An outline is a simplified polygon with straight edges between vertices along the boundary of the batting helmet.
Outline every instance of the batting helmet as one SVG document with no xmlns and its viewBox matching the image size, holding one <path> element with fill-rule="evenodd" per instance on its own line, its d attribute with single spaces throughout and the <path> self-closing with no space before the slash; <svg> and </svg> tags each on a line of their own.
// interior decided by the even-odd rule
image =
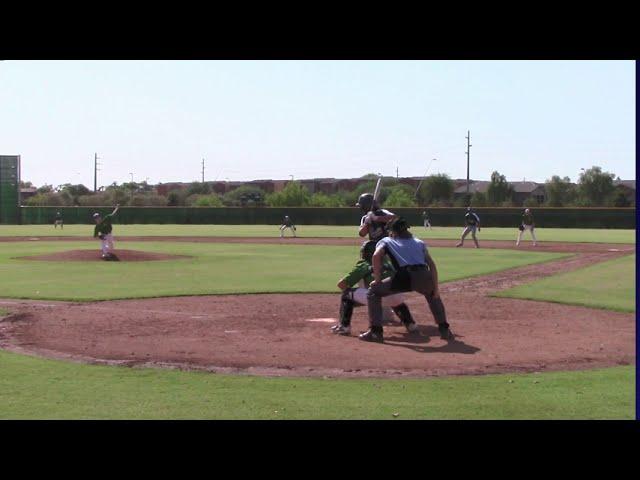
<svg viewBox="0 0 640 480">
<path fill-rule="evenodd" d="M 358 201 L 355 206 L 359 207 L 362 211 L 367 211 L 371 210 L 374 205 L 374 198 L 373 194 L 369 193 L 364 193 L 359 196 Z"/>
<path fill-rule="evenodd" d="M 361 252 L 361 258 L 369 263 L 373 262 L 372 261 L 372 257 L 375 251 L 377 242 L 372 240 L 363 243 L 361 247 L 360 254 Z"/>
</svg>

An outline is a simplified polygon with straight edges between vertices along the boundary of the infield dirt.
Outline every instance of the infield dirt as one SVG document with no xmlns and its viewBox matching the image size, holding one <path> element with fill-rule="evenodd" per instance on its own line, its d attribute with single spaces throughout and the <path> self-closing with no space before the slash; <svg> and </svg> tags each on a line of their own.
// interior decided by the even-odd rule
<svg viewBox="0 0 640 480">
<path fill-rule="evenodd" d="M 339 296 L 335 294 L 227 295 L 81 303 L 8 300 L 0 302 L 13 312 L 0 322 L 0 348 L 23 353 L 93 363 L 135 366 L 157 366 L 220 372 L 268 375 L 353 377 L 406 377 L 583 369 L 635 363 L 635 315 L 588 308 L 487 296 L 493 292 L 634 252 L 634 245 L 560 244 L 561 251 L 546 243 L 535 250 L 581 252 L 571 257 L 443 284 L 440 290 L 457 340 L 449 343 L 440 339 L 424 299 L 414 294 L 409 295 L 407 302 L 420 326 L 420 334 L 408 334 L 399 323 L 385 326 L 385 344 L 370 344 L 359 341 L 355 336 L 367 326 L 366 307 L 356 308 L 353 319 L 353 337 L 331 335 L 326 318 L 337 318 Z M 327 239 L 315 239 L 320 244 L 328 244 Z"/>
</svg>

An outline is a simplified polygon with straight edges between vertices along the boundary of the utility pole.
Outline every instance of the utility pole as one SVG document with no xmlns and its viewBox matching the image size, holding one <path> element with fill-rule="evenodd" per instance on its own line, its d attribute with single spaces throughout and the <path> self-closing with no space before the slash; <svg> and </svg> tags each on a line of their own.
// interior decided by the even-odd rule
<svg viewBox="0 0 640 480">
<path fill-rule="evenodd" d="M 469 200 L 469 182 L 470 184 L 469 170 L 470 160 L 469 162 L 470 154 L 470 147 L 472 146 L 470 143 L 470 131 L 468 131 L 468 134 L 466 138 L 467 140 L 467 149 L 466 153 L 467 157 L 467 181 L 466 190 L 467 200 Z"/>
<path fill-rule="evenodd" d="M 98 168 L 98 157 L 96 152 L 94 155 L 94 192 L 97 192 L 97 173 L 99 169 Z"/>
<path fill-rule="evenodd" d="M 202 162 L 202 182 L 204 185 L 205 165 L 205 160 L 203 157 Z"/>
<path fill-rule="evenodd" d="M 399 170 L 399 168 L 397 165 L 396 172 L 396 177 L 398 180 L 399 176 L 399 172 L 398 174 Z"/>
</svg>

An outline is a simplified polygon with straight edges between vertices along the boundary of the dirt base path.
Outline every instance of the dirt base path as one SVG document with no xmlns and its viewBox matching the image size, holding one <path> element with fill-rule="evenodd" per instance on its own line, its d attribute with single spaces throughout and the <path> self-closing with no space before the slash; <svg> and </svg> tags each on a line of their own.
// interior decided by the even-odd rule
<svg viewBox="0 0 640 480">
<path fill-rule="evenodd" d="M 216 372 L 298 376 L 373 377 L 425 377 L 429 376 L 582 369 L 633 364 L 635 360 L 635 315 L 541 302 L 488 297 L 494 291 L 623 255 L 629 252 L 601 250 L 585 253 L 557 261 L 511 269 L 494 274 L 442 284 L 441 291 L 456 341 L 448 343 L 440 339 L 424 299 L 412 294 L 407 302 L 420 326 L 420 334 L 410 334 L 398 323 L 385 326 L 385 344 L 371 344 L 359 341 L 355 336 L 367 327 L 366 307 L 356 308 L 353 319 L 353 337 L 342 337 L 331 334 L 329 328 L 337 319 L 339 295 L 335 294 L 228 295 L 97 302 L 78 304 L 63 302 L 0 300 L 0 304 L 14 312 L 0 322 L 0 348 L 22 353 L 94 363 L 201 369 Z"/>
</svg>

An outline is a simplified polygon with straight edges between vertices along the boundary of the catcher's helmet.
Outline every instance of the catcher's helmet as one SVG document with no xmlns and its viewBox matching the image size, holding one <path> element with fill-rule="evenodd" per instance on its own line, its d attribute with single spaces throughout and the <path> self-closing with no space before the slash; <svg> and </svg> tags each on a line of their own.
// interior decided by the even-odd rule
<svg viewBox="0 0 640 480">
<path fill-rule="evenodd" d="M 361 258 L 369 263 L 373 262 L 372 261 L 372 257 L 375 251 L 377 242 L 373 240 L 371 240 L 363 243 L 360 250 L 361 254 Z"/>
<path fill-rule="evenodd" d="M 394 233 L 401 234 L 407 231 L 410 227 L 409 223 L 402 217 L 398 217 L 390 222 L 387 227 Z"/>
<path fill-rule="evenodd" d="M 375 203 L 373 194 L 369 193 L 364 193 L 359 196 L 358 201 L 355 206 L 359 207 L 362 211 L 367 211 L 371 210 Z"/>
</svg>

